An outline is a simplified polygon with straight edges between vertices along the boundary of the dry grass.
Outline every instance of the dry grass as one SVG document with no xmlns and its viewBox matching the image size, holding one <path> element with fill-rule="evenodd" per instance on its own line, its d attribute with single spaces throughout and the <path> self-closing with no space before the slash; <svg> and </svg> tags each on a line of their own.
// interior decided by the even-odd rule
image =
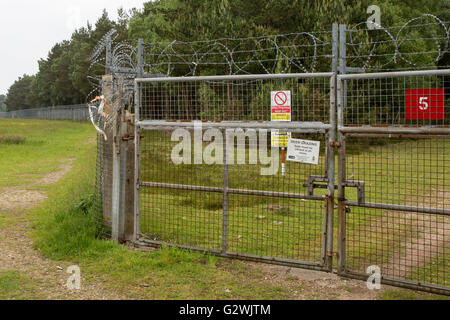
<svg viewBox="0 0 450 320">
<path fill-rule="evenodd" d="M 10 145 L 15 144 L 23 144 L 26 142 L 26 138 L 22 136 L 0 136 L 0 144 L 6 144 Z"/>
</svg>

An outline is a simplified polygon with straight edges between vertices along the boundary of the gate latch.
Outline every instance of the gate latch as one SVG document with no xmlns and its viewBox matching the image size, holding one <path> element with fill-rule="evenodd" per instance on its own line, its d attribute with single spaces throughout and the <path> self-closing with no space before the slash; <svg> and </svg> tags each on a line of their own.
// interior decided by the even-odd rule
<svg viewBox="0 0 450 320">
<path fill-rule="evenodd" d="M 358 204 L 364 204 L 365 202 L 365 182 L 363 181 L 356 181 L 348 180 L 343 183 L 344 188 L 345 187 L 352 187 L 357 188 L 357 200 Z"/>
<path fill-rule="evenodd" d="M 328 176 L 312 175 L 308 177 L 308 182 L 302 186 L 308 188 L 308 193 L 309 197 L 314 195 L 314 190 L 317 189 L 327 189 L 328 187 Z M 337 186 L 334 187 L 337 189 Z"/>
</svg>

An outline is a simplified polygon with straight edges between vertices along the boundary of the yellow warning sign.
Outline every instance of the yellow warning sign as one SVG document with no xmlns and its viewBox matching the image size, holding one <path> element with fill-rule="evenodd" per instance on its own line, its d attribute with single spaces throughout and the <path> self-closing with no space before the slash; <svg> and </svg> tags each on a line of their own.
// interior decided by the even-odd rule
<svg viewBox="0 0 450 320">
<path fill-rule="evenodd" d="M 291 121 L 291 114 L 289 113 L 272 113 L 272 121 Z"/>
<path fill-rule="evenodd" d="M 281 132 L 277 130 L 275 130 L 271 132 L 271 146 L 274 147 L 288 147 L 288 143 L 290 138 L 291 138 L 291 133 L 289 132 Z"/>
</svg>

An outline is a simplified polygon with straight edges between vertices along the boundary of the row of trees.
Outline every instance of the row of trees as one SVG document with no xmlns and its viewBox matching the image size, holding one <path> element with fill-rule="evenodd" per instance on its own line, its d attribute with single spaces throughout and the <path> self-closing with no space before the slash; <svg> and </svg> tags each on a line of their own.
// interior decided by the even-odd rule
<svg viewBox="0 0 450 320">
<path fill-rule="evenodd" d="M 88 94 L 92 89 L 87 77 L 90 72 L 89 68 L 90 64 L 89 57 L 100 39 L 113 28 L 118 30 L 119 38 L 123 39 L 127 38 L 129 17 L 125 11 L 119 10 L 119 21 L 112 21 L 105 10 L 94 26 L 90 24 L 77 30 L 72 34 L 71 39 L 56 44 L 50 51 L 47 58 L 38 61 L 40 71 L 35 75 L 23 75 L 10 87 L 5 101 L 8 111 L 46 106 L 65 105 L 84 103 Z M 96 71 L 102 73 L 105 69 Z"/>
<path fill-rule="evenodd" d="M 0 96 L 0 112 L 3 112 L 7 110 L 6 105 L 4 102 L 6 98 L 6 95 L 2 94 Z"/>
<path fill-rule="evenodd" d="M 174 40 L 191 41 L 214 39 L 226 37 L 234 38 L 269 35 L 294 32 L 330 30 L 331 24 L 335 22 L 353 25 L 366 20 L 368 16 L 366 11 L 368 6 L 374 4 L 381 8 L 382 25 L 398 25 L 424 13 L 434 14 L 449 22 L 450 18 L 450 0 L 314 0 L 181 0 L 155 0 L 145 3 L 142 11 L 132 10 L 129 14 L 119 9 L 119 19 L 113 22 L 105 11 L 95 25 L 88 25 L 75 31 L 70 39 L 57 44 L 50 50 L 47 58 L 39 60 L 39 71 L 35 76 L 23 75 L 10 88 L 5 102 L 9 110 L 55 105 L 84 103 L 88 94 L 92 89 L 87 77 L 89 73 L 89 56 L 100 39 L 114 27 L 118 32 L 118 40 L 143 38 L 147 42 L 169 42 Z M 442 62 L 450 66 L 448 54 Z M 95 71 L 100 75 L 104 70 L 100 69 Z"/>
</svg>

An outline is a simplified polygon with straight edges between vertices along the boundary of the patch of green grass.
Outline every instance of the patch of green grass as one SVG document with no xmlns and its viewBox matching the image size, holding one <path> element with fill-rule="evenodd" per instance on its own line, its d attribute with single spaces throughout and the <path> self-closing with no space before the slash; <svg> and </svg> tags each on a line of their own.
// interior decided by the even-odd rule
<svg viewBox="0 0 450 320">
<path fill-rule="evenodd" d="M 391 289 L 389 289 L 384 291 L 380 294 L 379 298 L 383 300 L 448 300 L 449 298 L 445 296 L 443 296 L 431 294 L 421 292 L 417 292 L 409 290 Z"/>
<path fill-rule="evenodd" d="M 27 300 L 38 299 L 40 298 L 37 287 L 33 281 L 30 277 L 24 275 L 18 271 L 14 270 L 10 270 L 6 271 L 0 271 L 0 300 Z"/>
<path fill-rule="evenodd" d="M 65 121 L 29 120 L 24 120 L 0 119 L 0 137 L 22 137 L 27 143 L 13 144 L 0 143 L 0 188 L 8 186 L 20 186 L 27 185 L 46 174 L 57 170 L 61 164 L 61 159 L 66 158 L 76 158 L 84 147 L 88 139 L 92 137 L 95 131 L 89 123 L 85 123 Z"/>
</svg>

